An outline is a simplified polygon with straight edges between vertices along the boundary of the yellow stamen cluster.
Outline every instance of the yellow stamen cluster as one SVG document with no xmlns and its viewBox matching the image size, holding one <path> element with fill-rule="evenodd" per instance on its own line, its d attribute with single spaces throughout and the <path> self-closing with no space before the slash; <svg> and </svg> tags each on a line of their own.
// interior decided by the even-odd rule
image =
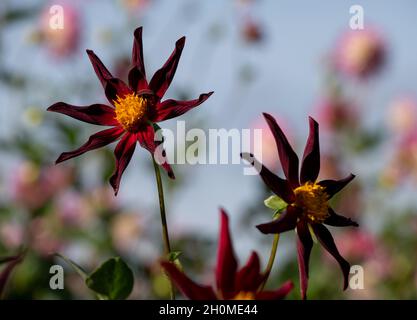
<svg viewBox="0 0 417 320">
<path fill-rule="evenodd" d="M 232 299 L 235 300 L 255 300 L 255 293 L 253 292 L 241 291 Z"/>
<path fill-rule="evenodd" d="M 153 105 L 153 98 L 145 95 L 137 95 L 133 93 L 127 95 L 122 98 L 118 96 L 116 100 L 114 100 L 115 109 L 116 117 L 117 121 L 128 131 L 136 131 L 140 125 L 146 121 L 146 117 L 148 113 Z"/>
<path fill-rule="evenodd" d="M 295 201 L 295 205 L 303 209 L 304 213 L 311 222 L 316 223 L 320 223 L 324 221 L 329 215 L 328 210 L 328 196 L 325 191 L 325 188 L 316 183 L 308 182 L 303 185 L 299 187 L 294 190 L 296 200 Z"/>
</svg>

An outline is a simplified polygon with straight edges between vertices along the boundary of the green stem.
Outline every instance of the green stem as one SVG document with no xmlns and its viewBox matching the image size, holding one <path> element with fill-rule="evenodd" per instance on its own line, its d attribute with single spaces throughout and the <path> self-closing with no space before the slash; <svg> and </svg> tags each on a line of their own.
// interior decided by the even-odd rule
<svg viewBox="0 0 417 320">
<path fill-rule="evenodd" d="M 265 278 L 259 289 L 259 291 L 262 291 L 264 288 L 271 272 L 275 259 L 279 241 L 280 235 L 281 234 L 275 234 L 271 249 L 269 260 L 266 268 L 264 274 Z"/>
<path fill-rule="evenodd" d="M 167 259 L 170 254 L 171 249 L 168 230 L 168 226 L 166 216 L 164 197 L 163 187 L 162 182 L 159 166 L 152 155 L 152 159 L 154 167 L 156 180 L 158 189 L 159 203 L 161 219 L 162 230 L 162 234 L 164 246 L 164 252 Z M 170 294 L 171 300 L 175 300 L 175 291 L 172 283 L 170 280 Z"/>
</svg>

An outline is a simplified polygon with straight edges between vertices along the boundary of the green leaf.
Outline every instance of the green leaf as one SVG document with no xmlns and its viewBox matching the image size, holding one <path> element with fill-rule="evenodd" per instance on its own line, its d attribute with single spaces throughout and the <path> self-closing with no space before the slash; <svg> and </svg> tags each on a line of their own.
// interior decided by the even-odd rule
<svg viewBox="0 0 417 320">
<path fill-rule="evenodd" d="M 287 206 L 287 203 L 282 199 L 279 197 L 275 195 L 271 196 L 265 200 L 264 201 L 265 206 L 274 210 L 276 214 L 277 213 L 281 213 Z"/>
<path fill-rule="evenodd" d="M 117 257 L 108 260 L 88 276 L 86 283 L 89 288 L 97 293 L 101 299 L 120 300 L 126 299 L 130 294 L 133 288 L 134 280 L 133 272 L 121 258 Z"/>
</svg>

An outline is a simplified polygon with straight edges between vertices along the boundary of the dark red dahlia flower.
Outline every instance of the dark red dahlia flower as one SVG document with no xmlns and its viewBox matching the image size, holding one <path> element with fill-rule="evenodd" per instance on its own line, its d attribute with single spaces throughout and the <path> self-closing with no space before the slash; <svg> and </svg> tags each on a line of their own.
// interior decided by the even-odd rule
<svg viewBox="0 0 417 320">
<path fill-rule="evenodd" d="M 264 281 L 265 277 L 260 270 L 260 262 L 257 253 L 253 251 L 245 266 L 239 269 L 230 235 L 228 217 L 225 212 L 221 209 L 221 221 L 216 273 L 216 284 L 217 290 L 213 289 L 213 286 L 199 285 L 193 281 L 181 271 L 177 267 L 173 262 L 161 262 L 162 266 L 175 284 L 184 295 L 190 299 L 195 300 L 272 300 L 283 299 L 290 291 L 293 287 L 293 283 L 288 281 L 278 289 L 274 291 L 264 291 L 260 290 L 261 285 Z"/>
<path fill-rule="evenodd" d="M 169 100 L 161 101 L 173 78 L 185 43 L 185 36 L 178 40 L 174 50 L 166 62 L 154 75 L 148 84 L 146 76 L 143 56 L 142 37 L 142 27 L 135 29 L 132 56 L 132 67 L 129 72 L 128 77 L 129 86 L 111 74 L 92 50 L 86 50 L 96 74 L 104 88 L 105 94 L 111 106 L 100 104 L 95 104 L 88 106 L 76 106 L 60 102 L 56 103 L 49 107 L 48 111 L 58 112 L 88 123 L 112 127 L 92 135 L 86 143 L 75 151 L 62 153 L 56 161 L 58 163 L 80 155 L 88 151 L 102 147 L 121 138 L 115 149 L 116 169 L 109 181 L 117 195 L 122 175 L 130 161 L 135 149 L 137 141 L 154 156 L 159 144 L 154 138 L 155 132 L 159 128 L 155 123 L 179 116 L 204 102 L 213 92 L 202 94 L 197 99 L 186 101 Z M 162 165 L 170 177 L 174 179 L 174 174 L 169 164 L 165 161 Z"/>
<path fill-rule="evenodd" d="M 283 171 L 287 179 L 280 178 L 254 159 L 253 155 L 246 153 L 240 155 L 246 160 L 252 163 L 255 167 L 260 169 L 260 175 L 266 185 L 278 196 L 288 204 L 279 217 L 271 222 L 256 226 L 260 231 L 266 234 L 277 234 L 296 229 L 298 237 L 297 244 L 301 292 L 303 299 L 306 298 L 310 252 L 313 244 L 312 235 L 314 235 L 322 245 L 338 262 L 342 270 L 344 278 L 344 290 L 348 285 L 348 277 L 351 265 L 341 256 L 329 231 L 323 224 L 340 227 L 351 226 L 358 226 L 358 224 L 350 219 L 336 214 L 329 205 L 328 201 L 354 178 L 352 174 L 341 180 L 324 180 L 317 183 L 320 167 L 319 134 L 319 124 L 310 116 L 310 132 L 306 145 L 299 176 L 299 159 L 276 121 L 271 115 L 264 113 L 265 118 L 275 139 Z"/>
</svg>

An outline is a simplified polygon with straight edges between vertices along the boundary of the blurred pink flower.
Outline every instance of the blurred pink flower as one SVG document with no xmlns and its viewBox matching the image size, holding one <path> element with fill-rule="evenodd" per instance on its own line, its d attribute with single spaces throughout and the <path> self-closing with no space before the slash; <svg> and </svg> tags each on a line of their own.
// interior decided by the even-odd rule
<svg viewBox="0 0 417 320">
<path fill-rule="evenodd" d="M 81 35 L 80 15 L 77 9 L 67 1 L 63 2 L 59 2 L 56 4 L 62 6 L 64 18 L 63 21 L 63 28 L 55 28 L 50 24 L 55 14 L 50 12 L 52 4 L 45 7 L 41 15 L 40 28 L 40 32 L 41 40 L 45 45 L 51 54 L 58 57 L 64 57 L 73 53 L 77 50 Z"/>
<path fill-rule="evenodd" d="M 111 231 L 114 246 L 118 250 L 125 253 L 129 253 L 133 249 L 134 249 L 139 238 L 143 230 L 143 226 L 141 222 L 141 216 L 137 214 L 133 213 L 127 213 L 123 214 L 119 214 L 115 216 L 112 222 Z"/>
<path fill-rule="evenodd" d="M 385 186 L 392 187 L 396 185 L 402 181 L 410 178 L 417 182 L 417 127 L 413 130 L 399 137 L 399 141 L 396 143 L 396 147 L 395 152 L 392 159 L 389 164 L 385 169 L 382 174 L 382 182 Z"/>
<path fill-rule="evenodd" d="M 0 227 L 0 238 L 3 245 L 9 249 L 14 249 L 22 245 L 23 244 L 24 236 L 24 231 L 22 225 L 16 222 L 5 222 L 7 223 L 2 223 Z"/>
<path fill-rule="evenodd" d="M 315 108 L 318 120 L 322 127 L 323 128 L 329 130 L 335 130 L 342 129 L 355 128 L 357 123 L 358 117 L 355 106 L 347 101 L 341 98 L 337 97 L 326 97 L 319 102 Z"/>
<path fill-rule="evenodd" d="M 17 167 L 12 173 L 10 179 L 10 190 L 12 199 L 20 205 L 22 205 L 32 210 L 40 209 L 46 202 L 50 200 L 52 196 L 58 193 L 72 182 L 72 171 L 65 167 L 50 166 L 42 168 L 31 162 L 24 162 Z"/>
<path fill-rule="evenodd" d="M 386 51 L 385 44 L 379 33 L 372 29 L 363 30 L 350 30 L 343 34 L 336 47 L 334 55 L 334 67 L 343 73 L 358 79 L 364 79 L 380 70 L 385 61 L 386 55 Z"/>
<path fill-rule="evenodd" d="M 30 239 L 29 244 L 31 248 L 43 256 L 48 256 L 56 252 L 59 252 L 63 245 L 63 241 L 59 239 L 57 234 L 59 231 L 56 225 L 54 220 L 47 217 L 37 217 L 31 221 L 29 229 Z"/>
<path fill-rule="evenodd" d="M 93 219 L 95 215 L 93 208 L 89 204 L 87 199 L 77 192 L 73 191 L 67 191 L 59 196 L 56 203 L 57 217 L 62 220 L 63 225 L 67 225 L 76 226 L 81 228 L 85 228 Z"/>
<path fill-rule="evenodd" d="M 343 254 L 352 259 L 359 261 L 366 259 L 374 255 L 377 249 L 377 245 L 375 237 L 368 232 L 364 231 L 361 229 L 354 229 L 341 233 L 337 234 L 335 238 L 337 244 L 339 249 Z"/>
<path fill-rule="evenodd" d="M 95 188 L 91 191 L 89 191 L 89 196 L 88 200 L 94 211 L 98 212 L 103 211 L 118 211 L 119 207 L 117 200 L 114 196 L 113 190 L 110 186 L 102 186 Z"/>
<path fill-rule="evenodd" d="M 401 135 L 407 134 L 414 130 L 417 130 L 417 101 L 410 96 L 403 96 L 394 100 L 391 104 L 388 110 L 387 117 L 387 121 L 389 126 L 394 133 Z"/>
</svg>

